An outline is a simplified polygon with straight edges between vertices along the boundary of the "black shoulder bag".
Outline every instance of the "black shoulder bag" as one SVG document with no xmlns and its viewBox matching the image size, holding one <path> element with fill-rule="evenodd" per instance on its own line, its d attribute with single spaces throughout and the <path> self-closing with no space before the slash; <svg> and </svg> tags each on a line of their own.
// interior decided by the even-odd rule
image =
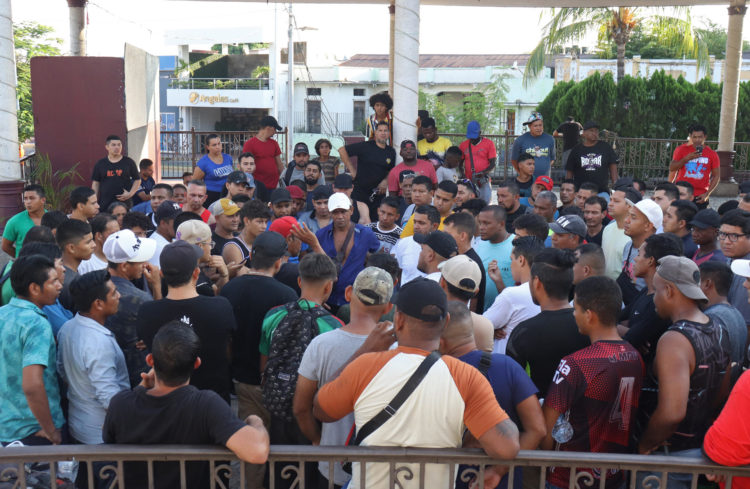
<svg viewBox="0 0 750 489">
<path fill-rule="evenodd" d="M 378 429 L 388 420 L 392 417 L 419 385 L 435 362 L 442 356 L 438 351 L 433 351 L 423 360 L 419 366 L 392 400 L 376 415 L 363 425 L 361 429 L 357 431 L 355 435 L 348 440 L 347 446 L 358 446 L 366 438 Z M 351 474 L 351 463 L 346 462 L 343 466 L 344 471 Z"/>
</svg>

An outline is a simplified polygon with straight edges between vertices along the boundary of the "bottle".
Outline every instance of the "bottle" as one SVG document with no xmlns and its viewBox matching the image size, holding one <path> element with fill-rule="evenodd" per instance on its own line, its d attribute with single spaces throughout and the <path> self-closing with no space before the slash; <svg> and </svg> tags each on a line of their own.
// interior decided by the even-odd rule
<svg viewBox="0 0 750 489">
<path fill-rule="evenodd" d="M 569 413 L 565 413 L 560 415 L 557 420 L 552 430 L 552 436 L 555 441 L 561 444 L 569 442 L 572 439 L 574 432 L 573 428 L 569 421 Z"/>
</svg>

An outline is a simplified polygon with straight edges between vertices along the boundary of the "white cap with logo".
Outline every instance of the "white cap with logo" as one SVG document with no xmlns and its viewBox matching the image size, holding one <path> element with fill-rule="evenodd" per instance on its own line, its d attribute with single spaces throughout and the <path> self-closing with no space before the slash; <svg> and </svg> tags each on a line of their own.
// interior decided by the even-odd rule
<svg viewBox="0 0 750 489">
<path fill-rule="evenodd" d="M 137 263 L 149 261 L 155 253 L 156 247 L 156 241 L 148 238 L 140 238 L 135 235 L 132 230 L 125 229 L 112 234 L 108 237 L 103 246 L 103 252 L 108 261 L 114 263 L 119 263 L 132 262 Z"/>
</svg>

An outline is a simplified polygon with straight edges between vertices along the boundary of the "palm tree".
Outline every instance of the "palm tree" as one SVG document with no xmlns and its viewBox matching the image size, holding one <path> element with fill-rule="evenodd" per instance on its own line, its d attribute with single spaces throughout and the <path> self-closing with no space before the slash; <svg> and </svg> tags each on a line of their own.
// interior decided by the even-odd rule
<svg viewBox="0 0 750 489">
<path fill-rule="evenodd" d="M 527 85 L 543 70 L 547 56 L 566 43 L 582 40 L 592 29 L 598 29 L 600 41 L 608 41 L 615 44 L 617 52 L 617 80 L 623 79 L 624 75 L 625 47 L 634 28 L 640 24 L 648 25 L 664 43 L 678 48 L 680 54 L 697 59 L 699 66 L 706 66 L 708 62 L 708 49 L 693 27 L 689 9 L 685 7 L 675 7 L 675 13 L 681 16 L 653 15 L 641 7 L 595 7 L 591 8 L 551 8 L 551 19 L 544 28 L 544 36 L 532 52 L 524 72 L 524 85 Z"/>
</svg>

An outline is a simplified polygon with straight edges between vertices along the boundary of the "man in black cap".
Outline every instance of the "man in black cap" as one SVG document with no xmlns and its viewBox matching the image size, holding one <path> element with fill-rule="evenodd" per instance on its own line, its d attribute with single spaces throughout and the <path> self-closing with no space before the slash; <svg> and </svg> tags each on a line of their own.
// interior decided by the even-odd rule
<svg viewBox="0 0 750 489">
<path fill-rule="evenodd" d="M 199 355 L 202 361 L 201 368 L 196 370 L 191 377 L 190 384 L 198 388 L 213 390 L 229 404 L 231 372 L 227 353 L 235 326 L 235 319 L 231 305 L 225 297 L 210 297 L 197 294 L 196 286 L 200 272 L 198 262 L 203 256 L 202 247 L 179 240 L 165 246 L 160 257 L 161 272 L 168 289 L 167 298 L 143 303 L 139 309 L 137 326 L 138 338 L 146 344 L 147 349 L 151 351 L 155 335 L 162 326 L 173 321 L 179 321 L 194 330 L 200 339 Z"/>
<path fill-rule="evenodd" d="M 609 201 L 608 176 L 614 185 L 618 178 L 617 170 L 618 156 L 609 144 L 599 140 L 599 125 L 593 121 L 587 121 L 583 127 L 583 141 L 574 147 L 569 155 L 566 170 L 566 178 L 573 178 L 577 189 L 583 182 L 591 182 L 597 184 L 599 191 L 599 195 Z"/>
<path fill-rule="evenodd" d="M 513 459 L 519 450 L 518 429 L 498 404 L 488 381 L 475 368 L 468 368 L 456 358 L 438 355 L 441 335 L 449 318 L 446 295 L 437 282 L 422 277 L 402 286 L 397 297 L 394 323 L 380 323 L 372 333 L 385 339 L 390 332 L 398 342 L 398 349 L 370 353 L 363 347 L 357 350 L 341 374 L 318 391 L 314 400 L 314 415 L 323 422 L 334 422 L 354 411 L 357 432 L 361 433 L 364 426 L 363 420 L 382 410 L 382 406 L 395 397 L 422 364 L 427 370 L 416 386 L 410 386 L 402 407 L 360 441 L 363 446 L 405 446 L 461 447 L 465 425 L 490 456 L 503 459 Z M 416 464 L 411 464 L 416 483 L 426 487 L 440 487 L 449 484 L 452 471 L 446 466 L 433 466 L 422 472 Z M 388 476 L 390 466 L 386 463 L 374 463 L 367 466 L 367 487 L 382 487 Z M 485 486 L 495 488 L 501 477 L 491 468 L 485 472 Z M 351 489 L 360 489 L 359 478 L 353 477 L 350 484 Z M 354 462 L 351 473 L 358 474 L 360 467 Z M 381 340 L 382 346 L 388 347 L 390 342 Z"/>
<path fill-rule="evenodd" d="M 692 239 L 698 248 L 690 258 L 699 266 L 706 261 L 717 261 L 723 263 L 727 263 L 728 259 L 722 252 L 718 245 L 718 232 L 721 225 L 721 216 L 714 210 L 709 208 L 698 211 L 689 223 L 692 228 Z"/>
<path fill-rule="evenodd" d="M 282 188 L 277 188 L 272 191 L 270 197 L 270 206 L 273 214 L 272 219 L 276 219 L 282 217 L 292 215 L 293 207 L 291 194 L 290 194 L 289 190 Z"/>
<path fill-rule="evenodd" d="M 252 175 L 248 178 L 247 174 L 239 170 L 237 170 L 230 173 L 227 177 L 225 184 L 227 190 L 226 197 L 233 199 L 238 195 L 246 195 L 252 198 L 255 187 L 254 179 Z"/>
<path fill-rule="evenodd" d="M 455 239 L 449 233 L 442 231 L 434 231 L 426 235 L 420 234 L 414 235 L 414 241 L 421 245 L 421 251 L 418 260 L 417 269 L 426 274 L 426 278 L 439 282 L 441 277 L 441 273 L 439 269 L 439 264 L 458 254 L 458 248 Z"/>
<path fill-rule="evenodd" d="M 232 306 L 237 326 L 232 339 L 233 353 L 231 365 L 232 377 L 236 381 L 235 388 L 238 399 L 238 416 L 243 419 L 252 414 L 258 415 L 268 428 L 271 418 L 262 401 L 260 359 L 260 344 L 263 320 L 266 314 L 271 308 L 297 300 L 297 295 L 294 290 L 278 281 L 274 277 L 281 267 L 287 250 L 287 240 L 280 234 L 270 230 L 259 235 L 254 239 L 249 266 L 249 273 L 234 278 L 222 288 L 221 295 L 229 300 Z M 247 467 L 249 487 L 263 487 L 264 466 L 255 465 Z"/>
<path fill-rule="evenodd" d="M 363 219 L 362 225 L 377 220 L 377 209 L 387 189 L 389 171 L 396 165 L 396 153 L 393 147 L 388 145 L 389 133 L 389 124 L 383 120 L 375 127 L 375 138 L 367 141 L 347 145 L 339 148 L 339 156 L 354 180 L 354 189 L 352 197 Z M 357 163 L 356 168 L 350 160 L 350 156 L 357 156 Z"/>
<path fill-rule="evenodd" d="M 245 142 L 243 149 L 243 153 L 250 153 L 255 157 L 256 170 L 253 174 L 255 178 L 263 183 L 269 190 L 274 189 L 278 186 L 279 176 L 284 170 L 284 165 L 281 158 L 281 151 L 279 145 L 273 138 L 277 131 L 283 130 L 276 120 L 273 116 L 266 116 L 260 119 L 260 128 L 254 137 Z"/>
<path fill-rule="evenodd" d="M 549 226 L 553 233 L 551 240 L 553 248 L 575 250 L 585 239 L 587 232 L 587 227 L 585 221 L 580 217 L 576 215 L 565 215 L 560 217 L 555 221 L 549 224 Z"/>
<path fill-rule="evenodd" d="M 283 178 L 285 185 L 289 185 L 296 180 L 301 180 L 305 181 L 305 169 L 309 161 L 309 150 L 307 144 L 303 142 L 298 142 L 294 148 L 293 161 L 289 163 L 284 173 Z M 321 172 L 318 179 L 318 184 L 325 184 L 325 179 Z"/>
<path fill-rule="evenodd" d="M 178 204 L 171 200 L 167 200 L 161 203 L 153 215 L 157 225 L 156 229 L 150 237 L 155 240 L 157 244 L 155 253 L 149 261 L 154 267 L 159 267 L 159 260 L 162 249 L 172 241 L 175 237 L 174 220 L 182 211 Z"/>
</svg>

